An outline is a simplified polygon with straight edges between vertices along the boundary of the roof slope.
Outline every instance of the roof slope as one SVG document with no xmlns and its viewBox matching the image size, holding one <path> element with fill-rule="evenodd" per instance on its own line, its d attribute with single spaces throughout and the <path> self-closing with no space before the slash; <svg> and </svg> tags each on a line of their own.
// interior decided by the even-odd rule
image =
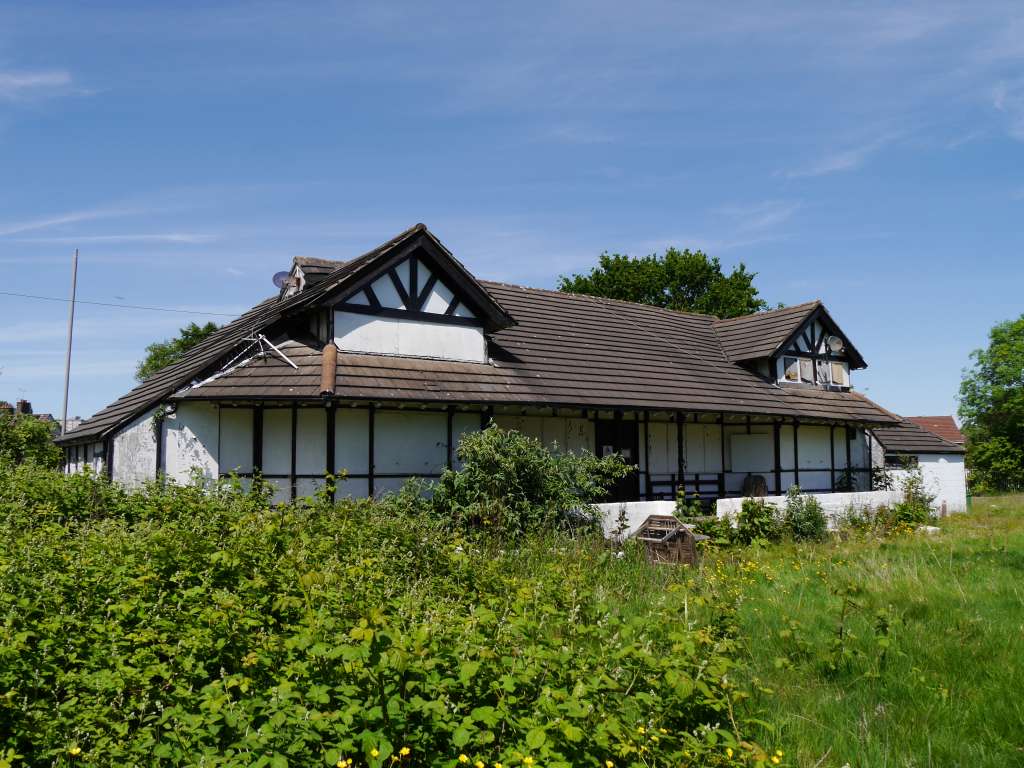
<svg viewBox="0 0 1024 768">
<path fill-rule="evenodd" d="M 944 439 L 915 423 L 905 419 L 898 424 L 891 426 L 873 429 L 873 433 L 888 453 L 905 454 L 930 453 L 965 453 L 963 445 L 958 445 Z"/>
<path fill-rule="evenodd" d="M 906 419 L 949 442 L 960 445 L 965 444 L 966 440 L 952 416 L 911 416 Z"/>
<path fill-rule="evenodd" d="M 487 290 L 517 318 L 517 325 L 490 335 L 490 364 L 339 352 L 335 395 L 340 398 L 450 402 L 680 410 L 780 415 L 798 418 L 890 423 L 897 419 L 857 393 L 777 386 L 726 360 L 709 317 L 618 301 L 483 281 Z M 180 393 L 179 398 L 313 398 L 319 395 L 320 352 L 293 339 L 281 348 L 300 368 L 295 370 L 274 356 L 259 360 L 202 386 Z"/>
<path fill-rule="evenodd" d="M 768 357 L 775 353 L 784 342 L 801 326 L 811 313 L 822 305 L 818 300 L 789 307 L 746 315 L 734 318 L 714 320 L 713 325 L 726 358 L 732 362 Z"/>
</svg>

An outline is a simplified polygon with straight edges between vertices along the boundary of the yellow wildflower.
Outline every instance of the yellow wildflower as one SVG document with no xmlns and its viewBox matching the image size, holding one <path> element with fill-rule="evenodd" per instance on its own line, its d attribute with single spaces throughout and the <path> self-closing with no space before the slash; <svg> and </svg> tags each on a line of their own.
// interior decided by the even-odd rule
<svg viewBox="0 0 1024 768">
<path fill-rule="evenodd" d="M 408 746 L 404 746 L 399 750 L 399 754 L 404 757 L 404 756 L 408 756 L 411 752 L 411 750 Z"/>
<path fill-rule="evenodd" d="M 464 754 L 460 753 L 458 757 L 459 762 L 464 764 L 469 762 L 469 758 Z"/>
<path fill-rule="evenodd" d="M 534 764 L 534 760 L 531 756 L 527 756 L 523 758 L 523 763 L 528 766 L 529 766 Z"/>
<path fill-rule="evenodd" d="M 375 758 L 379 756 L 379 751 L 376 747 L 371 750 L 371 757 Z"/>
<path fill-rule="evenodd" d="M 667 729 L 663 728 L 659 728 L 659 732 L 663 734 L 667 734 L 668 733 Z"/>
<path fill-rule="evenodd" d="M 782 757 L 784 753 L 783 752 L 782 750 L 776 750 L 775 753 L 776 756 Z"/>
<path fill-rule="evenodd" d="M 68 749 L 68 753 L 73 756 L 78 756 L 82 751 L 79 746 L 76 745 Z"/>
<path fill-rule="evenodd" d="M 497 762 L 495 763 L 494 764 L 494 768 L 503 768 L 503 767 L 502 763 L 498 762 Z"/>
<path fill-rule="evenodd" d="M 730 758 L 733 757 L 733 751 L 731 747 L 727 747 L 725 751 L 726 751 L 726 756 Z"/>
<path fill-rule="evenodd" d="M 780 760 L 778 756 L 774 755 L 771 758 L 771 762 L 776 765 L 780 764 Z"/>
<path fill-rule="evenodd" d="M 482 761 L 478 760 L 474 763 L 474 768 L 485 768 L 485 764 Z"/>
<path fill-rule="evenodd" d="M 605 764 L 606 768 L 614 768 L 614 762 L 609 759 L 610 760 L 606 760 Z"/>
</svg>

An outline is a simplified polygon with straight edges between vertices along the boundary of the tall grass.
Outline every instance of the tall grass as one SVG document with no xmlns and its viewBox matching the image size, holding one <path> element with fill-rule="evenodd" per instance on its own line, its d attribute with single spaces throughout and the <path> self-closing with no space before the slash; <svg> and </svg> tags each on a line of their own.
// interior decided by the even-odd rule
<svg viewBox="0 0 1024 768">
<path fill-rule="evenodd" d="M 938 535 L 915 534 L 887 540 L 854 539 L 817 545 L 783 546 L 751 554 L 760 576 L 744 585 L 737 620 L 746 651 L 745 679 L 755 691 L 750 705 L 772 724 L 757 736 L 761 741 L 789 744 L 786 762 L 801 766 L 961 766 L 968 767 L 1024 765 L 1024 497 L 976 499 L 974 513 L 944 519 Z"/>
</svg>

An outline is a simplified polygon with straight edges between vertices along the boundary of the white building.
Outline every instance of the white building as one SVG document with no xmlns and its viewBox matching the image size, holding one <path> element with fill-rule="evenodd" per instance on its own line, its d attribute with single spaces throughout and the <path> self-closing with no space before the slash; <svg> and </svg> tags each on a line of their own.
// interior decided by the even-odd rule
<svg viewBox="0 0 1024 768">
<path fill-rule="evenodd" d="M 919 468 L 927 491 L 935 496 L 934 506 L 940 514 L 967 511 L 967 494 L 965 464 L 965 450 L 962 444 L 957 444 L 910 420 L 905 420 L 898 424 L 873 430 L 869 437 L 873 463 L 877 466 L 884 466 L 897 486 L 913 467 Z"/>
<path fill-rule="evenodd" d="M 431 479 L 456 462 L 458 437 L 492 422 L 520 430 L 567 451 L 620 452 L 639 469 L 611 493 L 612 499 L 673 499 L 680 488 L 708 499 L 739 495 L 745 488 L 780 494 L 793 484 L 816 491 L 869 489 L 872 462 L 868 429 L 899 423 L 899 419 L 851 389 L 851 373 L 867 364 L 819 301 L 727 320 L 618 301 L 476 280 L 422 224 L 347 263 L 296 258 L 281 294 L 270 297 L 62 438 L 69 472 L 89 463 L 129 486 L 162 475 L 185 483 L 196 470 L 208 478 L 259 473 L 275 485 L 281 500 L 309 494 L 322 484 L 325 473 L 345 475 L 337 493 L 363 496 L 395 489 L 412 476 Z"/>
</svg>

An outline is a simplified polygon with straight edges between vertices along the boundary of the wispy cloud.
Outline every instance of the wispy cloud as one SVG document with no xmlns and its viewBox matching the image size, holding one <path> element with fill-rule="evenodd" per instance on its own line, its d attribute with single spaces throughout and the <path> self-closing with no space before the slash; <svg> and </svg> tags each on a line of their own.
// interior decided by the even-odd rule
<svg viewBox="0 0 1024 768">
<path fill-rule="evenodd" d="M 217 235 L 196 233 L 148 233 L 144 234 L 119 234 L 23 238 L 18 238 L 19 242 L 62 244 L 90 243 L 99 244 L 130 244 L 134 243 L 153 244 L 203 244 L 212 242 L 219 239 Z"/>
<path fill-rule="evenodd" d="M 817 177 L 830 174 L 855 170 L 861 167 L 869 157 L 876 153 L 900 137 L 903 133 L 890 133 L 869 142 L 828 153 L 815 162 L 805 167 L 789 171 L 786 175 L 789 178 L 804 178 Z"/>
<path fill-rule="evenodd" d="M 105 208 L 74 211 L 43 217 L 28 219 L 16 222 L 0 223 L 0 237 L 4 237 L 68 224 L 133 215 L 140 212 L 137 210 L 122 208 Z"/>
<path fill-rule="evenodd" d="M 754 232 L 768 230 L 788 221 L 802 206 L 801 201 L 787 200 L 767 200 L 745 205 L 729 205 L 718 208 L 716 212 L 731 219 L 732 228 L 739 232 Z"/>
<path fill-rule="evenodd" d="M 1024 141 L 1024 81 L 1013 82 L 1001 81 L 992 90 L 992 104 L 995 109 L 1007 116 L 1008 122 L 1006 129 L 1008 134 L 1015 139 Z"/>
<path fill-rule="evenodd" d="M 556 141 L 571 144 L 604 144 L 614 141 L 614 137 L 608 132 L 598 127 L 579 124 L 558 124 L 547 131 L 545 138 Z"/>
<path fill-rule="evenodd" d="M 10 99 L 68 88 L 72 83 L 72 78 L 69 72 L 62 70 L 50 70 L 46 71 L 0 71 L 0 98 Z"/>
</svg>

